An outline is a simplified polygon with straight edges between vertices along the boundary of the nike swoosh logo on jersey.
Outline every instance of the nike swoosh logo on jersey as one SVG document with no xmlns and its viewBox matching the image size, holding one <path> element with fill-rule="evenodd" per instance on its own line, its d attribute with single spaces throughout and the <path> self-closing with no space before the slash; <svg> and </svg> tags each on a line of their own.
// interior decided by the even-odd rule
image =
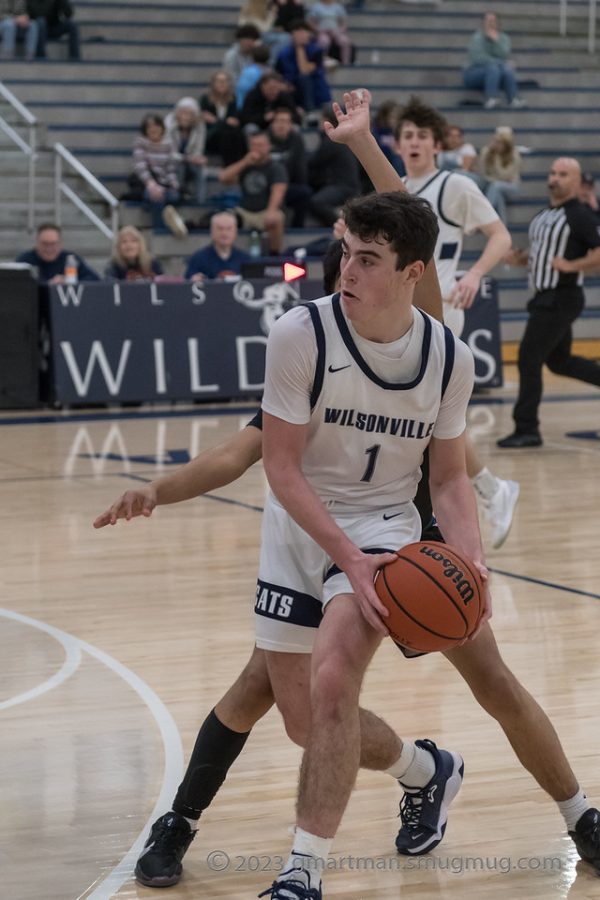
<svg viewBox="0 0 600 900">
<path fill-rule="evenodd" d="M 403 512 L 397 512 L 399 513 L 391 514 L 383 514 L 383 519 L 387 521 L 396 517 L 403 515 Z"/>
<path fill-rule="evenodd" d="M 351 367 L 351 363 L 346 365 L 338 367 L 334 367 L 331 365 L 329 365 L 328 370 L 331 373 L 339 372 L 340 371 L 348 368 Z"/>
</svg>

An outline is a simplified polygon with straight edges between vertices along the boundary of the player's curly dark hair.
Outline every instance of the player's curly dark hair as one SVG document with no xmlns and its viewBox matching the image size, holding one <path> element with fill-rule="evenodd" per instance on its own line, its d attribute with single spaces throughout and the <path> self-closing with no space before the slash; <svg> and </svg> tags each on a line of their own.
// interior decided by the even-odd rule
<svg viewBox="0 0 600 900">
<path fill-rule="evenodd" d="M 342 255 L 342 244 L 341 240 L 332 240 L 323 256 L 322 262 L 323 270 L 323 287 L 326 294 L 331 294 L 335 292 L 337 288 L 337 283 L 340 273 L 340 266 Z"/>
<path fill-rule="evenodd" d="M 397 257 L 397 270 L 402 269 L 414 261 L 421 260 L 426 265 L 432 257 L 439 230 L 437 218 L 429 203 L 421 197 L 399 191 L 379 194 L 371 194 L 347 201 L 342 213 L 349 231 L 364 241 L 382 240 L 390 244 Z"/>
<path fill-rule="evenodd" d="M 440 144 L 443 142 L 445 133 L 447 126 L 447 121 L 436 109 L 426 104 L 418 97 L 413 95 L 409 99 L 408 103 L 400 109 L 398 117 L 398 122 L 395 133 L 396 140 L 400 139 L 400 135 L 404 122 L 412 122 L 419 128 L 428 128 L 432 131 L 435 142 Z"/>
</svg>

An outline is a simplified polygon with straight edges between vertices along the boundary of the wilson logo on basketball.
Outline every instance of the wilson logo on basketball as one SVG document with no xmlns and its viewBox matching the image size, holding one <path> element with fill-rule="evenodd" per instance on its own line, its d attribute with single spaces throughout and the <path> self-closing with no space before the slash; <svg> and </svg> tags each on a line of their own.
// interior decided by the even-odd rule
<svg viewBox="0 0 600 900">
<path fill-rule="evenodd" d="M 418 551 L 422 554 L 430 557 L 441 564 L 443 568 L 443 575 L 451 581 L 455 586 L 458 593 L 466 606 L 472 601 L 475 595 L 475 589 L 471 581 L 465 577 L 465 573 L 456 566 L 453 561 L 438 551 L 434 550 L 431 547 L 425 546 Z"/>
<path fill-rule="evenodd" d="M 475 634 L 485 607 L 484 589 L 474 563 L 450 546 L 416 541 L 399 549 L 394 560 L 382 568 L 375 582 L 375 589 L 388 614 L 382 618 L 393 639 L 401 645 L 421 652 L 443 651 L 457 645 Z"/>
</svg>

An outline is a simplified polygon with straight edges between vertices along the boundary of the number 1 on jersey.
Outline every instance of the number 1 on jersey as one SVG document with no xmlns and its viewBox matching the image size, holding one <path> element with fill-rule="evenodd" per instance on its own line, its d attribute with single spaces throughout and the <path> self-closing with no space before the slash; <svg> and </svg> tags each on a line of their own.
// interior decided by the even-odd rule
<svg viewBox="0 0 600 900">
<path fill-rule="evenodd" d="M 362 482 L 370 482 L 373 476 L 379 452 L 381 448 L 381 445 L 373 445 L 365 451 L 368 458 L 367 466 L 361 479 Z"/>
</svg>

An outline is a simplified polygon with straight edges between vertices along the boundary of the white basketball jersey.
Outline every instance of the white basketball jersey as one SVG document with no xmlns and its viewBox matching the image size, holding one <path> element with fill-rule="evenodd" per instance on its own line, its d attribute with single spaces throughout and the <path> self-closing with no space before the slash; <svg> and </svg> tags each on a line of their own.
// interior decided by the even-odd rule
<svg viewBox="0 0 600 900">
<path fill-rule="evenodd" d="M 461 225 L 445 217 L 442 208 L 443 194 L 449 178 L 454 177 L 450 171 L 437 171 L 421 188 L 413 193 L 428 201 L 437 217 L 439 226 L 439 233 L 434 252 L 434 259 L 443 300 L 449 298 L 456 284 L 456 274 L 462 250 L 463 238 L 463 230 Z"/>
<path fill-rule="evenodd" d="M 447 328 L 415 308 L 415 316 L 423 320 L 414 324 L 411 340 L 421 341 L 414 357 L 421 360 L 417 371 L 407 372 L 407 380 L 390 384 L 375 374 L 361 355 L 342 312 L 339 295 L 307 303 L 315 331 L 318 352 L 311 402 L 312 411 L 308 439 L 302 462 L 304 474 L 322 499 L 352 506 L 377 508 L 410 501 L 414 498 L 419 479 L 422 456 L 431 438 L 445 388 L 452 372 L 455 352 L 454 338 Z"/>
</svg>

